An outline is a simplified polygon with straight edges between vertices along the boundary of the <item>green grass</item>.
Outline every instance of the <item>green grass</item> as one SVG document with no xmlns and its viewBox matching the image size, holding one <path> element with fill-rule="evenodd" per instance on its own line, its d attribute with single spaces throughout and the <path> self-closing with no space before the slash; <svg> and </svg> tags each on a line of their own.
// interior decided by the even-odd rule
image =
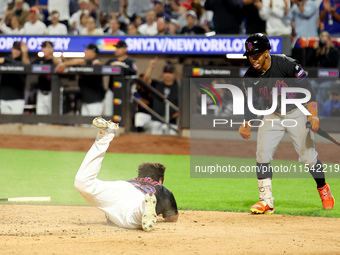
<svg viewBox="0 0 340 255">
<path fill-rule="evenodd" d="M 257 182 L 254 173 L 254 178 L 190 178 L 190 156 L 131 154 L 119 154 L 107 153 L 104 160 L 101 171 L 98 177 L 103 180 L 126 180 L 136 176 L 138 163 L 148 161 L 161 162 L 167 166 L 165 181 L 165 186 L 172 190 L 176 198 L 179 209 L 190 210 L 210 210 L 244 212 L 249 212 L 249 207 L 258 201 L 258 195 Z M 38 204 L 65 205 L 88 205 L 73 187 L 74 177 L 85 155 L 84 152 L 31 151 L 27 150 L 14 150 L 0 149 L 1 160 L 0 197 L 43 196 L 52 196 L 51 202 L 42 202 Z M 326 217 L 340 217 L 340 207 L 336 204 L 334 209 L 329 211 L 323 210 L 314 180 L 308 174 L 306 178 L 273 178 L 273 195 L 275 199 L 275 209 L 277 214 L 317 216 Z M 330 178 L 326 180 L 331 185 L 333 196 L 340 199 L 340 179 Z M 254 159 L 223 158 L 233 164 L 254 165 Z M 295 161 L 273 161 L 274 164 L 289 164 Z M 9 204 L 2 201 L 2 204 Z"/>
</svg>

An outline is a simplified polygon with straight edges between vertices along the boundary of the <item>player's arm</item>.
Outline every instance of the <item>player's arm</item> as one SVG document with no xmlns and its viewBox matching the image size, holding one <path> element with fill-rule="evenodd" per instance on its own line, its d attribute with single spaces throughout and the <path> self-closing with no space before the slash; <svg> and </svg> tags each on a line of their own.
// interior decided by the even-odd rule
<svg viewBox="0 0 340 255">
<path fill-rule="evenodd" d="M 28 46 L 23 42 L 21 42 L 20 47 L 21 47 L 22 57 L 22 63 L 26 65 L 29 65 L 30 63 L 29 57 L 28 54 Z"/>
<path fill-rule="evenodd" d="M 322 22 L 326 19 L 327 13 L 330 9 L 331 8 L 331 4 L 330 4 L 329 0 L 323 0 L 323 2 L 321 6 L 320 7 L 321 10 L 319 12 L 319 17 L 321 22 Z"/>
<path fill-rule="evenodd" d="M 309 79 L 307 74 L 302 68 L 300 65 L 296 65 L 293 70 L 294 70 L 294 74 L 298 81 L 299 86 L 309 91 L 311 95 L 311 97 L 307 104 L 307 108 L 311 115 L 308 116 L 307 121 L 312 123 L 312 127 L 311 128 L 313 132 L 316 132 L 319 128 L 318 106 L 317 105 L 315 92 Z"/>
<path fill-rule="evenodd" d="M 136 75 L 138 71 L 138 69 L 137 65 L 135 61 L 132 61 L 131 65 L 128 65 L 127 70 L 127 74 L 130 75 Z"/>
<path fill-rule="evenodd" d="M 86 59 L 70 59 L 72 60 L 68 60 L 64 62 L 59 63 L 55 68 L 55 72 L 59 72 L 63 70 L 66 66 L 74 66 L 85 65 L 87 64 L 85 60 Z"/>
<path fill-rule="evenodd" d="M 144 78 L 144 80 L 147 84 L 151 84 L 152 80 L 151 77 L 152 71 L 156 65 L 158 58 L 159 57 L 156 57 L 152 59 L 149 63 L 148 69 L 147 67 L 143 80 Z"/>
</svg>

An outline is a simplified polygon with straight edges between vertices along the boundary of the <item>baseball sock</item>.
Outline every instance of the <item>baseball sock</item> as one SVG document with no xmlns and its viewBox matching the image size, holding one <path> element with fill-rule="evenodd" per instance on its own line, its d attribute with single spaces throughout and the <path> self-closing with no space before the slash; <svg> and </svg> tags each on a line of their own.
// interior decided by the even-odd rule
<svg viewBox="0 0 340 255">
<path fill-rule="evenodd" d="M 271 179 L 273 174 L 272 171 L 272 167 L 271 169 L 270 163 L 257 163 L 257 179 L 265 179 L 269 178 Z"/>
<path fill-rule="evenodd" d="M 322 162 L 319 160 L 317 160 L 317 162 L 313 167 L 309 168 L 309 171 L 313 177 L 316 182 L 318 188 L 319 188 L 323 187 L 326 183 L 325 182 L 325 175 L 323 169 Z"/>
</svg>

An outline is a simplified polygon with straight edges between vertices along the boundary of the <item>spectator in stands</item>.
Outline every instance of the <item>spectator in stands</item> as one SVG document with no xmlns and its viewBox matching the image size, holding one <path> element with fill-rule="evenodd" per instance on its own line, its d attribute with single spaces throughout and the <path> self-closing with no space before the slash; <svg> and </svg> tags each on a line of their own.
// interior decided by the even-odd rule
<svg viewBox="0 0 340 255">
<path fill-rule="evenodd" d="M 106 19 L 109 19 L 109 16 L 118 16 L 121 11 L 122 7 L 122 2 L 124 1 L 118 0 L 100 0 L 98 9 L 100 14 L 102 13 L 106 13 L 108 18 Z M 104 33 L 106 32 L 105 30 Z M 100 19 L 100 16 L 99 17 Z"/>
<path fill-rule="evenodd" d="M 331 36 L 327 31 L 323 31 L 319 36 L 319 41 L 315 43 L 314 47 L 315 51 L 314 66 L 321 67 L 329 68 L 330 67 L 338 67 L 340 54 L 338 48 L 334 46 Z"/>
<path fill-rule="evenodd" d="M 80 30 L 80 35 L 103 35 L 103 32 L 101 28 L 98 28 L 95 20 L 91 15 L 88 19 L 86 28 L 81 31 Z"/>
<path fill-rule="evenodd" d="M 102 75 L 80 75 L 78 81 L 78 85 L 79 85 L 82 104 L 81 109 L 81 116 L 98 116 L 102 115 L 103 109 L 103 102 L 105 91 L 103 86 Z M 66 66 L 75 66 L 96 65 L 100 65 L 102 64 L 97 57 L 99 50 L 95 44 L 89 44 L 84 51 L 85 55 L 83 59 L 72 59 L 58 64 L 55 69 L 56 72 L 63 72 Z"/>
<path fill-rule="evenodd" d="M 31 7 L 29 13 L 27 22 L 24 25 L 23 30 L 23 34 L 28 35 L 41 35 L 46 33 L 46 26 L 43 22 L 39 20 L 39 10 L 35 7 Z"/>
<path fill-rule="evenodd" d="M 263 33 L 265 33 L 266 29 L 266 21 L 261 18 L 259 14 L 259 9 L 261 9 L 262 5 L 261 0 L 244 0 L 243 3 L 244 4 L 242 10 L 243 16 L 246 22 L 245 23 L 245 30 L 246 34 Z"/>
<path fill-rule="evenodd" d="M 319 36 L 319 41 L 315 43 L 314 48 L 315 49 L 314 54 L 311 59 L 311 62 L 313 62 L 313 65 L 317 67 L 330 68 L 337 68 L 339 64 L 340 53 L 338 48 L 334 46 L 330 34 L 326 31 L 322 31 Z M 319 110 L 320 112 L 324 103 L 328 98 L 328 91 L 332 84 L 332 80 L 319 78 L 319 79 L 311 81 L 313 87 L 315 91 L 317 103 L 318 103 Z"/>
<path fill-rule="evenodd" d="M 143 35 L 152 36 L 157 35 L 158 31 L 157 28 L 156 15 L 154 11 L 153 10 L 149 10 L 146 14 L 146 19 L 145 17 L 146 22 L 138 27 L 138 30 L 141 35 Z"/>
<path fill-rule="evenodd" d="M 143 24 L 145 19 L 144 18 L 140 16 L 136 16 L 134 20 L 133 21 L 136 25 L 138 27 Z"/>
<path fill-rule="evenodd" d="M 15 15 L 17 18 L 21 28 L 23 26 L 27 19 L 29 12 L 29 10 L 23 10 L 24 0 L 15 0 L 15 5 L 13 9 L 9 12 L 9 15 Z"/>
<path fill-rule="evenodd" d="M 232 0 L 228 1 L 222 0 L 206 0 L 204 5 L 204 9 L 213 11 L 214 15 L 213 17 L 214 29 L 217 34 L 240 34 L 240 26 L 242 18 L 242 12 L 241 14 L 242 6 L 242 0 Z"/>
<path fill-rule="evenodd" d="M 180 26 L 177 20 L 172 18 L 170 21 L 168 31 L 169 29 L 169 34 L 172 35 L 176 35 L 180 34 L 181 31 Z"/>
<path fill-rule="evenodd" d="M 152 71 L 156 65 L 158 58 L 156 57 L 150 61 L 149 65 L 145 73 L 144 77 L 144 81 L 152 86 L 160 92 L 170 101 L 175 105 L 178 106 L 178 84 L 175 78 L 175 69 L 172 65 L 168 64 L 164 67 L 163 72 L 163 79 L 162 81 L 151 79 Z M 158 135 L 167 134 L 167 125 L 161 122 L 155 117 L 145 113 L 141 112 L 137 112 L 135 116 L 135 125 L 138 130 L 144 129 L 145 132 Z M 152 104 L 152 109 L 162 117 L 165 118 L 165 105 L 163 101 L 157 97 L 153 97 Z M 169 131 L 169 135 L 176 135 L 178 126 L 177 125 L 177 121 L 179 113 L 170 108 L 170 119 L 171 127 Z"/>
<path fill-rule="evenodd" d="M 340 0 L 323 0 L 323 1 L 320 6 L 319 11 L 319 17 L 320 21 L 324 23 L 324 31 L 327 31 L 332 37 L 337 38 L 335 37 L 340 37 Z"/>
<path fill-rule="evenodd" d="M 52 13 L 52 11 L 57 10 L 59 14 L 59 22 L 63 24 L 67 27 L 67 29 L 69 28 L 70 10 L 70 0 L 49 0 L 47 1 L 48 5 L 48 10 L 47 8 L 48 13 Z"/>
<path fill-rule="evenodd" d="M 8 74 L 4 73 L 1 78 L 0 93 L 0 108 L 1 114 L 23 114 L 24 110 L 25 102 L 24 95 L 26 79 L 26 74 Z M 4 57 L 0 57 L 0 64 L 12 64 L 10 65 L 24 64 L 28 65 L 30 62 L 28 54 L 28 49 L 27 45 L 23 42 L 17 42 L 17 41 L 13 43 L 11 51 L 11 55 Z"/>
<path fill-rule="evenodd" d="M 0 30 L 1 30 L 3 34 L 11 35 L 15 35 L 22 34 L 23 32 L 22 28 L 21 30 L 20 28 L 17 16 L 13 15 L 9 18 L 10 20 L 10 27 L 6 26 L 6 24 L 5 22 L 8 16 L 8 10 L 7 12 L 6 10 L 5 15 L 1 21 L 0 22 Z"/>
<path fill-rule="evenodd" d="M 0 0 L 0 18 L 1 20 L 4 16 L 4 14 L 6 11 L 11 9 L 11 6 L 13 2 L 13 0 Z"/>
<path fill-rule="evenodd" d="M 324 117 L 340 117 L 340 81 L 338 80 L 336 80 L 332 85 L 330 89 L 331 97 L 331 99 L 330 99 L 324 103 L 321 113 L 321 116 Z"/>
<path fill-rule="evenodd" d="M 191 10 L 191 4 L 187 2 L 179 2 L 178 13 L 178 17 L 176 19 L 178 22 L 181 28 L 188 25 L 187 24 L 186 15 L 189 10 Z"/>
<path fill-rule="evenodd" d="M 169 25 L 169 21 L 163 18 L 158 18 L 157 21 L 157 31 L 158 31 L 157 35 L 161 36 L 164 35 L 168 35 L 169 33 L 168 27 Z"/>
<path fill-rule="evenodd" d="M 290 19 L 292 23 L 293 21 L 296 38 L 305 37 L 317 37 L 318 35 L 317 27 L 318 17 L 318 11 L 314 0 L 290 0 L 293 4 L 290 11 L 286 16 L 289 20 Z"/>
<path fill-rule="evenodd" d="M 100 27 L 105 35 L 105 33 L 107 33 L 110 27 L 109 22 L 109 16 L 107 12 L 103 11 L 101 11 L 99 15 L 99 19 Z"/>
<path fill-rule="evenodd" d="M 124 36 L 125 34 L 126 33 L 121 30 L 120 29 L 120 23 L 117 18 L 113 17 L 115 18 L 111 18 L 110 22 L 108 23 L 110 23 L 110 27 L 107 33 L 107 35 Z"/>
<path fill-rule="evenodd" d="M 189 12 L 188 10 L 186 17 L 187 15 L 187 23 L 188 25 L 183 27 L 181 31 L 181 34 L 189 35 L 200 34 L 204 34 L 205 32 L 205 30 L 201 27 L 196 25 L 197 21 L 197 17 L 196 13 L 192 10 L 190 10 Z"/>
<path fill-rule="evenodd" d="M 290 0 L 262 0 L 262 4 L 258 4 L 259 8 L 259 14 L 262 19 L 266 21 L 266 32 L 268 36 L 275 36 L 292 35 L 292 28 L 289 20 L 283 17 L 288 14 L 290 10 Z"/>
<path fill-rule="evenodd" d="M 70 27 L 72 31 L 77 31 L 81 32 L 82 30 L 81 26 L 80 25 L 80 19 L 82 14 L 85 13 L 89 15 L 87 16 L 90 16 L 89 9 L 88 11 L 89 5 L 89 0 L 78 0 L 79 8 L 79 10 L 72 15 L 69 20 Z"/>
<path fill-rule="evenodd" d="M 131 35 L 132 36 L 136 35 L 140 35 L 138 31 L 138 29 L 137 25 L 133 22 L 132 21 L 129 25 L 128 23 L 127 30 L 127 35 Z"/>
<path fill-rule="evenodd" d="M 50 35 L 67 35 L 68 33 L 66 25 L 59 22 L 59 16 L 60 16 L 58 11 L 54 10 L 50 15 L 51 19 L 51 26 L 50 24 L 47 28 L 47 34 Z M 52 48 L 53 50 L 53 47 Z"/>
<path fill-rule="evenodd" d="M 38 82 L 36 86 L 37 92 L 36 114 L 41 115 L 48 115 L 52 113 L 52 104 L 51 81 L 51 74 L 38 74 Z M 53 56 L 53 43 L 49 41 L 44 41 L 42 45 L 41 45 L 44 55 L 43 57 L 39 57 L 32 61 L 32 64 L 43 65 L 51 65 L 58 64 L 62 61 L 60 59 Z M 62 25 L 66 28 L 64 24 Z"/>
<path fill-rule="evenodd" d="M 76 27 L 73 31 L 72 29 L 72 34 L 75 35 L 79 35 L 81 31 L 82 31 L 87 28 L 87 25 L 89 17 L 90 17 L 87 11 L 86 11 L 82 13 L 80 17 L 80 22 L 77 29 Z"/>
<path fill-rule="evenodd" d="M 197 14 L 197 25 L 201 27 L 206 31 L 204 32 L 210 32 L 212 27 L 213 27 L 212 19 L 213 17 L 213 12 L 211 11 L 206 11 L 202 5 L 201 1 L 195 1 L 191 3 L 191 7 L 193 11 Z"/>
<path fill-rule="evenodd" d="M 171 17 L 170 14 L 165 11 L 163 2 L 160 0 L 154 0 L 153 3 L 154 3 L 154 7 L 153 10 L 155 11 L 157 19 L 161 17 L 169 21 L 170 21 Z"/>
<path fill-rule="evenodd" d="M 126 0 L 127 6 L 126 13 L 127 17 L 131 20 L 134 21 L 135 17 L 137 16 L 145 18 L 147 11 L 153 8 L 153 6 L 150 0 Z"/>
</svg>

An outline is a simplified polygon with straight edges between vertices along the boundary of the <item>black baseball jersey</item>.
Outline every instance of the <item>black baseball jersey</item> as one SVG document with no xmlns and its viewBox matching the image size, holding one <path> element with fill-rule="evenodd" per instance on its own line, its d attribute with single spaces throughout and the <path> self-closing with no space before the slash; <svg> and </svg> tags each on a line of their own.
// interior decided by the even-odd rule
<svg viewBox="0 0 340 255">
<path fill-rule="evenodd" d="M 126 65 L 126 68 L 122 68 L 122 71 L 124 75 L 136 75 L 138 71 L 138 68 L 136 63 L 135 60 L 129 57 L 128 57 L 123 61 Z M 109 79 L 109 87 L 112 91 L 113 89 L 113 87 L 114 77 L 111 75 Z M 106 65 L 111 65 L 112 62 L 118 61 L 118 60 L 115 56 L 114 58 L 110 59 L 106 62 Z"/>
<path fill-rule="evenodd" d="M 248 68 L 248 69 L 244 76 L 244 86 L 247 95 L 247 89 L 252 86 L 253 90 L 253 103 L 261 99 L 263 100 L 265 107 L 271 108 L 272 104 L 272 90 L 275 86 L 278 90 L 278 108 L 274 111 L 280 113 L 281 107 L 280 103 L 281 101 L 281 89 L 285 87 L 297 87 L 307 89 L 311 94 L 311 98 L 308 102 L 316 101 L 314 91 L 308 77 L 308 75 L 298 62 L 294 59 L 285 56 L 271 55 L 271 67 L 264 73 L 257 70 L 252 66 Z M 306 96 L 302 93 L 287 93 L 287 97 L 291 99 L 296 98 L 303 98 Z M 246 120 L 252 119 L 246 101 L 245 116 Z M 293 104 L 287 104 L 287 112 L 297 107 Z"/>
<path fill-rule="evenodd" d="M 165 218 L 170 217 L 178 214 L 177 205 L 174 197 L 171 191 L 164 186 L 158 182 L 153 180 L 153 179 L 146 177 L 144 178 L 135 178 L 128 180 L 133 186 L 139 190 L 144 194 L 151 193 L 155 195 L 157 200 L 156 211 L 157 215 L 162 214 L 164 219 Z"/>
<path fill-rule="evenodd" d="M 160 92 L 171 102 L 175 105 L 178 106 L 178 84 L 176 80 L 174 80 L 173 85 L 169 86 L 165 85 L 164 82 L 153 79 L 152 78 L 151 86 L 158 90 Z M 154 95 L 152 102 L 152 109 L 160 115 L 160 116 L 165 117 L 165 105 L 163 101 L 159 98 L 155 96 Z M 176 112 L 174 109 L 170 108 L 170 116 Z M 170 123 L 174 124 L 176 123 L 176 119 L 170 119 Z M 159 120 L 157 118 L 153 117 L 151 117 L 155 120 Z"/>
<path fill-rule="evenodd" d="M 51 89 L 51 74 L 38 74 L 38 86 L 37 88 L 43 91 L 50 91 Z M 32 64 L 45 65 L 52 65 L 54 64 L 53 59 L 49 59 L 47 60 L 43 58 L 38 58 L 33 61 L 32 60 Z"/>
<path fill-rule="evenodd" d="M 80 91 L 82 102 L 87 103 L 93 103 L 100 102 L 104 99 L 105 93 L 104 87 L 103 86 L 102 75 L 80 75 L 78 80 L 78 84 L 80 88 Z M 86 65 L 92 65 L 92 62 L 97 59 L 92 59 L 90 60 L 84 60 L 86 61 Z"/>
<path fill-rule="evenodd" d="M 0 98 L 4 100 L 9 100 L 24 99 L 24 94 L 26 79 L 26 74 L 10 74 L 5 73 L 1 75 L 0 97 Z M 11 54 L 8 56 L 4 57 L 4 65 L 8 64 L 15 65 L 17 64 L 22 65 L 22 58 L 21 54 L 18 58 L 13 59 Z"/>
</svg>

